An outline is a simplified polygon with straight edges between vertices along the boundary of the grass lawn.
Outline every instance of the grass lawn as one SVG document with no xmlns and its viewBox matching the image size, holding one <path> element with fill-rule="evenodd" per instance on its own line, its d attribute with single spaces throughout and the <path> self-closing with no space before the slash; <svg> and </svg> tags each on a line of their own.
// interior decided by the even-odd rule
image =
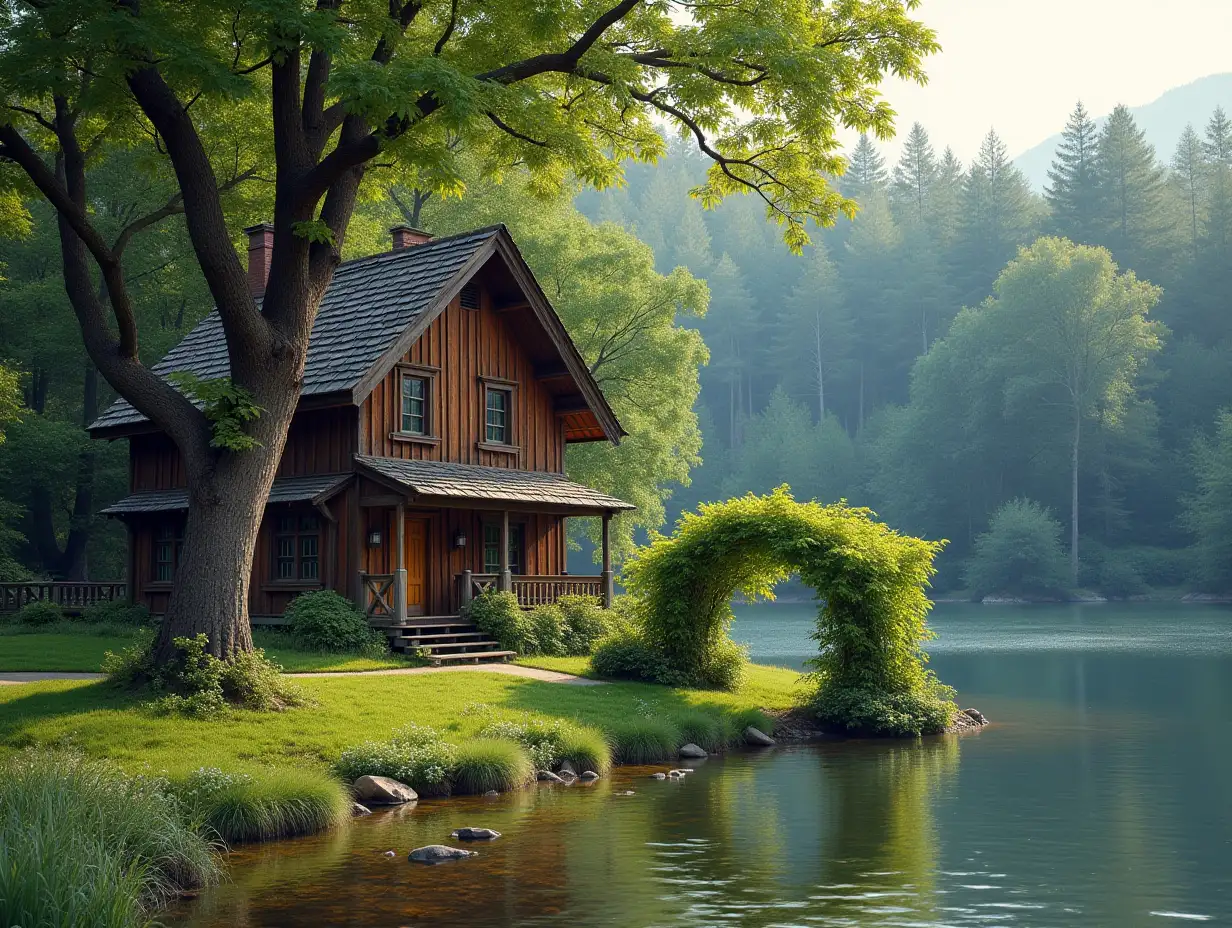
<svg viewBox="0 0 1232 928">
<path fill-rule="evenodd" d="M 89 626 L 81 625 L 67 632 L 0 634 L 0 671 L 99 672 L 106 650 L 118 651 L 133 644 L 136 634 L 116 633 L 113 628 L 106 629 L 110 634 L 93 634 Z M 287 636 L 275 632 L 257 631 L 254 635 L 255 644 L 266 649 L 267 656 L 283 665 L 286 672 L 337 672 L 384 669 L 413 666 L 417 663 L 399 656 L 372 658 L 296 650 L 288 646 Z"/>
<path fill-rule="evenodd" d="M 237 771 L 270 765 L 324 767 L 346 748 L 366 739 L 383 739 L 408 722 L 437 727 L 450 741 L 462 741 L 493 718 L 530 712 L 610 729 L 637 715 L 663 716 L 703 707 L 718 711 L 743 708 L 784 709 L 793 703 L 799 675 L 791 670 L 754 666 L 744 687 L 735 693 L 672 689 L 648 684 L 614 683 L 599 687 L 578 687 L 473 671 L 424 675 L 308 678 L 298 681 L 316 702 L 315 706 L 264 714 L 237 711 L 225 719 L 209 721 L 154 715 L 138 706 L 140 700 L 104 682 L 57 681 L 0 687 L 0 750 L 37 745 L 70 746 L 92 756 L 109 758 L 131 771 L 183 773 L 204 765 Z"/>
</svg>

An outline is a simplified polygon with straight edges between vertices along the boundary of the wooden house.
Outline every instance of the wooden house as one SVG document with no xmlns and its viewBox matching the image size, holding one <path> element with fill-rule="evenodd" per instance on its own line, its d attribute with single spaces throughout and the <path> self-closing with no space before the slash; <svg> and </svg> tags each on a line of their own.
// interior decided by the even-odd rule
<svg viewBox="0 0 1232 928">
<path fill-rule="evenodd" d="M 607 528 L 612 514 L 633 506 L 565 478 L 565 449 L 570 442 L 618 441 L 625 433 L 506 229 L 501 226 L 438 239 L 405 227 L 394 228 L 392 251 L 340 264 L 317 315 L 310 341 L 301 398 L 261 526 L 251 585 L 250 612 L 255 620 L 279 616 L 293 597 L 306 590 L 334 589 L 362 606 L 375 624 L 403 625 L 412 617 L 454 616 L 476 591 L 493 586 L 514 592 L 524 607 L 551 601 L 566 593 L 591 594 L 610 602 L 613 586 Z M 187 501 L 183 465 L 173 443 L 124 400 L 114 403 L 89 429 L 95 438 L 129 438 L 131 494 L 105 510 L 128 526 L 130 595 L 158 614 L 165 609 L 180 550 Z M 229 367 L 220 322 L 212 313 L 157 365 L 158 372 L 189 370 L 204 378 L 226 376 Z M 571 515 L 603 518 L 602 574 L 570 577 L 566 569 L 566 521 Z M 249 277 L 255 294 L 264 291 L 273 231 L 266 225 L 250 228 Z"/>
</svg>

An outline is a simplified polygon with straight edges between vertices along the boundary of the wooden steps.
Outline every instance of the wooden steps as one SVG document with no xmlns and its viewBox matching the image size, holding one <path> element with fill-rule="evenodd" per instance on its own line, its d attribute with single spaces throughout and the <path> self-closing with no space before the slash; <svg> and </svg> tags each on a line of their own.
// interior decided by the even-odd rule
<svg viewBox="0 0 1232 928">
<path fill-rule="evenodd" d="M 433 665 L 506 661 L 516 656 L 516 652 L 501 649 L 500 644 L 458 616 L 411 617 L 405 623 L 383 628 L 390 638 L 392 650 L 405 652 L 417 650 L 425 654 Z"/>
</svg>

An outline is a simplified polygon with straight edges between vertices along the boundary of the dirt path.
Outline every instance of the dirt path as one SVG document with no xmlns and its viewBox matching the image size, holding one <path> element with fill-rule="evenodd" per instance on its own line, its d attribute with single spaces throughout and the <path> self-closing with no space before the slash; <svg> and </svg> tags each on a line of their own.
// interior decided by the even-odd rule
<svg viewBox="0 0 1232 928">
<path fill-rule="evenodd" d="M 340 677 L 414 675 L 456 672 L 482 672 L 503 674 L 546 682 L 580 686 L 602 685 L 601 681 L 597 681 L 560 672 L 511 664 L 474 664 L 449 667 L 430 667 L 398 668 L 369 671 L 339 672 L 313 672 L 288 674 L 294 677 Z M 106 675 L 98 673 L 37 672 L 0 672 L 0 685 L 9 685 L 50 680 L 95 680 L 104 679 Z"/>
</svg>

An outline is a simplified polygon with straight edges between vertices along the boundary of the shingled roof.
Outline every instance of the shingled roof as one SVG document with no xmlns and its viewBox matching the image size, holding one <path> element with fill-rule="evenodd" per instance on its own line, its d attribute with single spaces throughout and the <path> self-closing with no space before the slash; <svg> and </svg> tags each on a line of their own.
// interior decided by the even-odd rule
<svg viewBox="0 0 1232 928">
<path fill-rule="evenodd" d="M 617 498 L 569 480 L 562 474 L 473 465 L 355 455 L 360 471 L 413 494 L 416 499 L 436 503 L 452 500 L 514 504 L 522 503 L 552 506 L 584 513 L 629 510 L 637 508 Z"/>
<path fill-rule="evenodd" d="M 268 500 L 269 504 L 301 502 L 322 502 L 330 498 L 351 480 L 352 474 L 326 474 L 275 479 Z M 188 509 L 187 489 L 175 489 L 137 492 L 121 499 L 103 510 L 104 514 L 116 516 L 182 510 Z"/>
<path fill-rule="evenodd" d="M 503 226 L 494 226 L 344 263 L 339 266 L 318 310 L 310 340 L 304 376 L 303 397 L 351 392 L 412 324 L 453 297 L 480 262 L 492 252 L 484 246 L 497 237 L 510 238 Z M 159 374 L 188 370 L 204 379 L 226 377 L 230 370 L 220 317 L 213 311 L 152 369 Z M 89 428 L 95 434 L 144 422 L 146 418 L 122 398 L 114 403 Z"/>
</svg>

